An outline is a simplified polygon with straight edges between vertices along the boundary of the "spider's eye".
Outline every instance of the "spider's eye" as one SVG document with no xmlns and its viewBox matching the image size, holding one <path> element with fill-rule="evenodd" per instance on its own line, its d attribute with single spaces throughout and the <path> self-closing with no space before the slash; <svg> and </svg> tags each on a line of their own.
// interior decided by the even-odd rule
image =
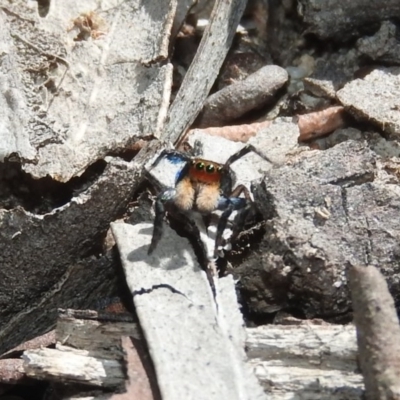
<svg viewBox="0 0 400 400">
<path fill-rule="evenodd" d="M 212 164 L 208 165 L 207 164 L 206 171 L 206 172 L 211 174 L 215 172 L 215 168 L 214 165 L 210 165 Z"/>
<path fill-rule="evenodd" d="M 219 173 L 221 172 L 223 168 L 222 167 L 218 167 L 217 170 L 218 174 Z"/>
<path fill-rule="evenodd" d="M 195 167 L 196 167 L 197 170 L 203 170 L 205 165 L 204 164 L 203 162 L 198 162 Z"/>
</svg>

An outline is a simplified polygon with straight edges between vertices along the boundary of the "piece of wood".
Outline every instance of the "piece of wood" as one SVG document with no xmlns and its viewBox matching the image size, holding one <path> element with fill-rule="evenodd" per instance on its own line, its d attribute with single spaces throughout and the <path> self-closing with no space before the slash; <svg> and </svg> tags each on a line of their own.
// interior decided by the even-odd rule
<svg viewBox="0 0 400 400">
<path fill-rule="evenodd" d="M 112 223 L 112 230 L 118 246 L 128 285 L 132 293 L 134 303 L 149 349 L 156 371 L 158 383 L 163 400 L 191 398 L 202 399 L 261 399 L 265 397 L 255 378 L 244 364 L 243 349 L 236 348 L 236 344 L 240 342 L 240 334 L 232 334 L 228 316 L 239 313 L 237 304 L 218 301 L 218 284 L 215 300 L 205 275 L 198 265 L 194 254 L 186 240 L 177 236 L 167 225 L 164 229 L 164 234 L 157 248 L 151 256 L 147 255 L 152 232 L 152 225 L 143 223 L 133 226 L 121 223 Z M 235 291 L 231 277 L 230 291 Z M 224 312 L 219 310 L 220 305 L 224 308 Z"/>
<path fill-rule="evenodd" d="M 76 383 L 115 389 L 121 386 L 124 381 L 125 375 L 121 364 L 118 360 L 108 359 L 103 359 L 90 356 L 88 351 L 82 350 L 75 350 L 71 348 L 64 349 L 61 345 L 56 349 L 50 349 L 46 348 L 26 351 L 23 356 L 24 362 L 24 369 L 28 377 L 46 380 L 55 380 L 63 382 Z"/>
<path fill-rule="evenodd" d="M 12 358 L 7 359 L 0 359 L 0 385 L 6 384 L 11 385 L 9 384 L 14 384 L 23 383 L 26 377 L 22 369 L 22 365 L 23 361 L 20 359 Z M 0 390 L 0 396 L 1 394 L 1 388 Z"/>
<path fill-rule="evenodd" d="M 389 292 L 385 279 L 378 269 L 373 266 L 351 266 L 348 271 L 354 314 L 354 318 L 357 329 L 357 337 L 359 352 L 360 364 L 364 377 L 366 392 L 366 398 L 370 400 L 383 399 L 391 399 L 396 400 L 400 399 L 400 326 L 393 299 Z"/>
<path fill-rule="evenodd" d="M 214 83 L 223 62 L 230 47 L 234 35 L 247 2 L 244 0 L 233 0 L 229 1 L 221 0 L 216 0 L 210 19 L 210 23 L 207 25 L 195 57 L 185 76 L 179 91 L 168 113 L 168 122 L 164 132 L 161 137 L 163 140 L 174 143 L 178 141 L 180 137 L 190 126 L 198 115 L 209 92 Z"/>
<path fill-rule="evenodd" d="M 361 374 L 357 372 L 357 348 L 355 328 L 351 325 L 346 326 L 336 325 L 318 325 L 307 322 L 299 326 L 281 325 L 268 325 L 247 329 L 246 347 L 250 365 L 254 368 L 255 373 L 262 383 L 269 399 L 273 400 L 292 399 L 301 394 L 301 398 L 308 399 L 333 400 L 361 400 L 363 395 L 363 379 Z"/>
<path fill-rule="evenodd" d="M 92 310 L 72 310 L 60 310 L 56 331 L 56 348 L 58 352 L 38 352 L 39 348 L 27 350 L 24 354 L 25 361 L 24 372 L 29 376 L 39 379 L 51 380 L 57 382 L 74 383 L 78 382 L 86 385 L 111 388 L 117 387 L 121 388 L 125 386 L 126 393 L 114 395 L 115 400 L 132 397 L 125 397 L 140 394 L 140 399 L 149 400 L 160 399 L 153 367 L 149 361 L 146 346 L 137 324 L 131 321 L 127 322 L 103 321 L 104 316 Z M 74 318 L 74 315 L 79 315 L 85 319 Z M 71 364 L 76 371 L 71 374 Z M 126 376 L 117 371 L 126 371 Z M 97 313 L 99 320 L 93 319 Z M 57 363 L 53 360 L 57 356 Z M 104 364 L 104 370 L 100 366 Z"/>
<path fill-rule="evenodd" d="M 298 116 L 298 124 L 300 133 L 299 137 L 299 141 L 306 141 L 315 138 L 317 138 L 332 132 L 337 129 L 343 127 L 345 123 L 344 118 L 344 108 L 340 106 L 333 106 L 335 107 L 330 107 L 324 110 L 301 115 Z"/>
<path fill-rule="evenodd" d="M 125 385 L 126 392 L 120 393 L 116 393 L 109 399 L 114 400 L 130 400 L 134 399 L 145 400 L 161 400 L 161 396 L 157 384 L 153 365 L 151 363 L 150 357 L 148 357 L 146 346 L 144 341 L 134 340 L 130 337 L 122 337 L 122 347 L 124 351 L 125 359 L 125 367 L 127 374 L 127 379 Z"/>
<path fill-rule="evenodd" d="M 99 321 L 74 319 L 62 317 L 58 319 L 56 332 L 57 336 L 57 341 L 64 346 L 68 346 L 72 348 L 81 349 L 89 351 L 91 356 L 104 359 L 117 359 L 122 356 L 122 352 L 120 344 L 121 336 L 132 337 L 141 339 L 141 335 L 137 324 L 130 322 L 120 322 L 104 323 Z"/>
<path fill-rule="evenodd" d="M 141 138 L 159 134 L 163 127 L 169 102 L 172 74 L 172 66 L 164 61 L 168 56 L 169 36 L 176 6 L 176 0 L 163 1 L 153 0 L 142 3 L 137 0 L 124 2 L 113 0 L 100 4 L 93 0 L 83 2 L 76 0 L 69 1 L 53 0 L 46 18 L 39 17 L 36 3 L 19 2 L 0 8 L 0 34 L 4 40 L 4 51 L 6 55 L 4 74 L 11 74 L 4 82 L 0 101 L 5 123 L 0 134 L 1 143 L 0 160 L 15 153 L 22 161 L 22 168 L 36 178 L 50 176 L 59 181 L 65 182 L 75 176 L 81 175 L 89 165 L 108 154 L 122 149 Z M 85 22 L 93 28 L 84 30 Z"/>
<path fill-rule="evenodd" d="M 39 347 L 47 347 L 55 344 L 56 339 L 55 338 L 55 330 L 51 330 L 51 331 L 27 341 L 19 345 L 8 351 L 0 356 L 0 359 L 15 358 L 15 356 L 24 351 L 31 349 L 35 349 Z"/>
<path fill-rule="evenodd" d="M 44 333 L 54 326 L 57 320 L 57 309 L 78 307 L 96 309 L 101 298 L 115 292 L 117 278 L 116 273 L 118 261 L 113 253 L 106 253 L 98 257 L 98 249 L 111 221 L 119 217 L 131 199 L 132 193 L 139 184 L 142 164 L 158 150 L 156 141 L 142 149 L 133 162 L 128 163 L 117 158 L 107 158 L 106 167 L 101 176 L 64 206 L 56 208 L 43 215 L 39 215 L 25 211 L 21 207 L 11 210 L 0 210 L 0 225 L 2 233 L 0 240 L 1 265 L 0 276 L 0 354 L 22 342 Z"/>
<path fill-rule="evenodd" d="M 297 325 L 267 325 L 244 330 L 242 316 L 236 305 L 236 299 L 232 277 L 216 280 L 218 311 L 215 321 L 210 327 L 226 336 L 223 346 L 228 353 L 235 354 L 241 359 L 245 359 L 244 346 L 246 346 L 248 360 L 238 373 L 241 379 L 255 384 L 253 372 L 260 380 L 269 399 L 288 399 L 301 392 L 305 398 L 311 398 L 343 400 L 360 400 L 363 392 L 362 376 L 357 370 L 357 352 L 356 333 L 353 325 L 318 324 L 304 321 Z M 113 399 L 118 400 L 139 392 L 151 399 L 159 396 L 152 367 L 148 365 L 144 368 L 143 339 L 133 341 L 129 338 L 120 335 L 136 332 L 136 325 L 132 323 L 124 324 L 61 317 L 57 329 L 57 340 L 63 340 L 64 344 L 57 343 L 57 351 L 43 352 L 32 350 L 25 352 L 25 369 L 28 375 L 41 379 L 48 379 L 58 382 L 72 383 L 77 382 L 100 387 L 126 387 L 127 392 L 113 395 Z M 157 340 L 161 341 L 165 338 L 162 354 L 163 360 L 175 345 L 181 350 L 165 365 L 165 369 L 172 368 L 173 382 L 178 386 L 187 385 L 192 373 L 193 364 L 199 361 L 191 358 L 184 343 L 191 340 L 210 339 L 203 323 L 187 332 L 187 338 L 175 334 L 169 344 L 168 327 L 171 323 L 164 323 L 162 336 L 158 332 Z M 98 367 L 88 371 L 87 365 L 101 365 L 112 360 L 119 364 L 121 369 L 127 371 L 128 381 L 123 375 L 115 374 L 116 364 L 105 364 L 114 366 L 104 371 Z M 190 328 L 190 310 L 174 320 L 175 324 Z M 204 379 L 210 376 L 215 360 L 212 352 L 210 364 L 195 372 L 204 375 Z M 179 379 L 176 358 L 184 359 L 185 375 Z M 201 343 L 195 350 L 198 358 L 202 358 L 210 345 Z M 80 361 L 72 375 L 68 364 Z M 145 333 L 148 344 L 153 344 L 154 335 Z M 155 353 L 157 346 L 151 346 L 153 360 L 161 357 Z M 168 304 L 157 304 L 166 313 Z M 227 368 L 236 356 L 224 361 Z M 242 391 L 243 397 L 251 400 L 258 397 L 247 397 Z M 203 317 L 207 309 L 202 308 Z M 112 373 L 107 378 L 104 373 Z"/>
</svg>

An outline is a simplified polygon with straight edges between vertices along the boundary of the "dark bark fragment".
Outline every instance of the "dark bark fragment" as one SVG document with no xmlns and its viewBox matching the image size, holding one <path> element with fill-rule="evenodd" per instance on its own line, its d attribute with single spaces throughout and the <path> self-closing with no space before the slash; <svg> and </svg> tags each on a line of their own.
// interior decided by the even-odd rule
<svg viewBox="0 0 400 400">
<path fill-rule="evenodd" d="M 105 296 L 115 293 L 118 276 L 118 264 L 112 252 L 98 258 L 101 253 L 101 241 L 107 231 L 110 222 L 118 217 L 125 208 L 135 187 L 139 183 L 138 176 L 140 171 L 137 166 L 144 162 L 148 154 L 144 149 L 136 164 L 115 160 L 110 162 L 102 176 L 88 189 L 63 207 L 43 216 L 27 213 L 21 208 L 0 211 L 0 224 L 2 233 L 0 239 L 0 320 L 0 354 L 21 342 L 41 334 L 54 325 L 56 318 L 56 309 L 60 307 L 67 308 L 95 308 L 98 301 Z"/>
</svg>

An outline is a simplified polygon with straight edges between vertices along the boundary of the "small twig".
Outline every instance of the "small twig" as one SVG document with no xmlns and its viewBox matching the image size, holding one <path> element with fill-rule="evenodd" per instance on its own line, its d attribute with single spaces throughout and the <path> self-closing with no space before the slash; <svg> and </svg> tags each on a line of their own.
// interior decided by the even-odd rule
<svg viewBox="0 0 400 400">
<path fill-rule="evenodd" d="M 68 61 L 62 57 L 59 56 L 55 54 L 42 51 L 41 49 L 29 41 L 18 34 L 14 32 L 11 32 L 11 36 L 19 40 L 36 51 L 40 54 L 50 58 L 54 58 L 58 60 L 68 67 L 69 70 L 70 66 L 70 65 Z"/>
<path fill-rule="evenodd" d="M 354 318 L 357 330 L 357 336 L 361 368 L 363 373 L 366 391 L 366 396 L 368 400 L 400 399 L 400 327 L 393 299 L 389 293 L 386 281 L 378 269 L 372 266 L 356 266 L 349 269 L 349 284 L 351 291 L 354 313 Z"/>
<path fill-rule="evenodd" d="M 57 93 L 63 82 L 67 73 L 70 68 L 70 65 L 68 61 L 62 57 L 59 56 L 55 54 L 42 51 L 39 47 L 36 46 L 32 43 L 18 34 L 12 31 L 11 36 L 19 40 L 36 51 L 40 54 L 46 57 L 55 59 L 59 61 L 66 66 L 66 68 L 56 88 L 56 92 L 54 93 Z M 49 103 L 47 107 L 46 112 L 49 110 L 54 100 L 55 96 L 55 94 L 54 94 Z"/>
<path fill-rule="evenodd" d="M 137 322 L 137 318 L 130 313 L 127 312 L 123 313 L 118 313 L 99 311 L 89 310 L 85 310 L 59 309 L 58 311 L 60 319 L 76 319 L 91 320 L 107 322 Z"/>
<path fill-rule="evenodd" d="M 24 17 L 23 17 L 19 14 L 13 11 L 6 7 L 2 6 L 3 7 L 0 7 L 4 12 L 10 15 L 18 18 L 23 21 L 29 22 L 33 24 L 37 23 L 36 22 L 35 20 Z"/>
</svg>

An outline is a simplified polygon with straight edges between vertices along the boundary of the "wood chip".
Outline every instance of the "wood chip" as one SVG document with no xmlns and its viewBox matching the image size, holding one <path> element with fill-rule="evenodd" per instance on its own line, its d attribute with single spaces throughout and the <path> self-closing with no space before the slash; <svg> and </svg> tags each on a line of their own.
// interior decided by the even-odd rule
<svg viewBox="0 0 400 400">
<path fill-rule="evenodd" d="M 134 399 L 147 400 L 161 400 L 161 396 L 159 392 L 153 367 L 147 353 L 144 355 L 144 344 L 136 340 L 134 341 L 128 337 L 122 337 L 122 346 L 125 356 L 125 364 L 128 378 L 126 384 L 126 392 L 113 395 L 109 400 L 130 400 Z"/>
<path fill-rule="evenodd" d="M 355 328 L 351 325 L 346 326 L 338 325 L 316 325 L 304 320 L 302 325 L 293 326 L 283 325 L 268 325 L 255 328 L 248 328 L 246 346 L 248 350 L 249 363 L 254 369 L 257 376 L 261 381 L 270 400 L 294 399 L 300 392 L 303 399 L 336 400 L 362 400 L 364 388 L 362 375 L 357 372 L 357 348 Z"/>
<path fill-rule="evenodd" d="M 23 360 L 18 359 L 4 359 L 0 361 L 0 384 L 13 384 L 21 382 L 26 376 L 22 369 Z M 1 388 L 0 393 L 1 395 Z"/>
<path fill-rule="evenodd" d="M 27 341 L 15 347 L 2 355 L 1 358 L 7 358 L 11 357 L 15 354 L 26 350 L 39 348 L 42 347 L 47 347 L 55 344 L 55 330 L 51 330 L 51 331 Z"/>
<path fill-rule="evenodd" d="M 151 353 L 157 376 L 158 383 L 163 400 L 172 400 L 189 398 L 204 399 L 263 399 L 265 396 L 255 378 L 243 363 L 243 348 L 238 347 L 240 334 L 234 333 L 238 328 L 238 323 L 230 324 L 230 315 L 237 321 L 238 305 L 229 301 L 218 301 L 218 296 L 224 292 L 218 292 L 218 282 L 215 282 L 217 288 L 216 301 L 213 296 L 204 272 L 199 267 L 187 241 L 179 237 L 166 225 L 161 242 L 151 257 L 147 255 L 153 225 L 143 223 L 133 226 L 120 223 L 113 223 L 112 230 L 118 246 L 128 285 L 133 295 L 133 301 Z M 230 287 L 228 291 L 234 293 L 233 281 L 230 277 Z"/>
<path fill-rule="evenodd" d="M 340 106 L 328 108 L 322 111 L 315 112 L 298 116 L 298 124 L 300 132 L 298 141 L 305 141 L 323 136 L 334 131 L 335 130 L 344 127 L 345 123 L 344 116 L 345 115 L 344 108 Z"/>
<path fill-rule="evenodd" d="M 39 349 L 26 351 L 23 356 L 24 362 L 24 369 L 27 375 L 36 379 L 64 381 L 100 387 L 110 388 L 114 389 L 120 387 L 125 377 L 121 363 L 117 360 L 96 358 L 88 355 L 86 351 L 69 348 L 65 350 L 61 347 L 54 349 Z"/>
</svg>

